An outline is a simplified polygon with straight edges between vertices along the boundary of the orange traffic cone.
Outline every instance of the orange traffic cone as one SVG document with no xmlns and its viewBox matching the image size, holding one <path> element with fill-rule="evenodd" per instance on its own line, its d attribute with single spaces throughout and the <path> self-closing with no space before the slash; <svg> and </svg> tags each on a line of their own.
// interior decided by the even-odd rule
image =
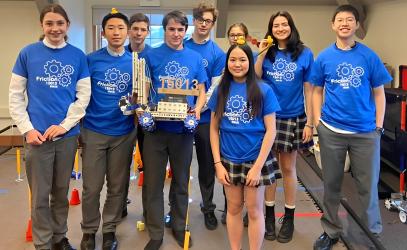
<svg viewBox="0 0 407 250">
<path fill-rule="evenodd" d="M 140 173 L 139 171 L 139 178 L 138 185 L 140 188 L 143 184 L 144 180 L 144 174 L 142 170 Z"/>
<path fill-rule="evenodd" d="M 31 242 L 33 240 L 32 237 L 32 224 L 31 217 L 28 222 L 27 228 L 26 231 L 26 240 L 27 242 Z"/>
<path fill-rule="evenodd" d="M 79 192 L 78 190 L 74 188 L 71 193 L 70 205 L 76 205 L 80 204 Z"/>
</svg>

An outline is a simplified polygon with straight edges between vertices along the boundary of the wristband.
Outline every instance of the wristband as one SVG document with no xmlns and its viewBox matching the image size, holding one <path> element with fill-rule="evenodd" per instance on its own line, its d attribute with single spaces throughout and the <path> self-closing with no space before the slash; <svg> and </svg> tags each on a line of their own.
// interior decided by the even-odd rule
<svg viewBox="0 0 407 250">
<path fill-rule="evenodd" d="M 214 165 L 218 164 L 216 163 L 221 163 L 221 161 L 216 161 L 218 162 L 214 162 Z"/>
<path fill-rule="evenodd" d="M 315 127 L 313 125 L 305 124 L 305 126 L 310 128 L 313 129 Z"/>
</svg>

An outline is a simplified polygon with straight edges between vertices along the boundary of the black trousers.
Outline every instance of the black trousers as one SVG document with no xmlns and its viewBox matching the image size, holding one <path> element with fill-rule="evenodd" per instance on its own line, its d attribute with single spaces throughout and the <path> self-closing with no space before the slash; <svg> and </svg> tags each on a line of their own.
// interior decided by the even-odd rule
<svg viewBox="0 0 407 250">
<path fill-rule="evenodd" d="M 163 131 L 156 131 L 152 133 L 148 132 L 145 133 L 143 154 L 144 166 L 143 201 L 143 208 L 145 215 L 145 220 L 149 233 L 151 239 L 159 240 L 163 238 L 164 232 L 164 202 L 163 191 L 165 179 L 167 162 L 169 161 L 172 168 L 172 199 L 171 204 L 172 226 L 173 230 L 182 232 L 185 228 L 185 224 L 188 205 L 188 185 L 190 173 L 190 167 L 192 159 L 193 138 L 193 134 L 176 134 Z"/>
</svg>

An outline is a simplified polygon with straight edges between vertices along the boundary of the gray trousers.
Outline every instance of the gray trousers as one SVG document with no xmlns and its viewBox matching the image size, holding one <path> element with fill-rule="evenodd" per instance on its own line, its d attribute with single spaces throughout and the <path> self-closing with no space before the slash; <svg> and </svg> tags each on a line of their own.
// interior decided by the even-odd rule
<svg viewBox="0 0 407 250">
<path fill-rule="evenodd" d="M 68 230 L 67 223 L 69 204 L 67 196 L 68 194 L 70 180 L 77 148 L 77 136 L 73 136 L 54 141 L 47 141 L 38 146 L 26 144 L 25 152 L 26 162 L 26 173 L 32 196 L 31 205 L 31 211 L 33 242 L 36 249 L 50 249 L 52 244 L 62 240 Z"/>
<path fill-rule="evenodd" d="M 103 224 L 102 229 L 102 233 L 115 232 L 117 224 L 121 221 L 121 216 L 123 208 L 123 198 L 126 191 L 126 182 L 129 177 L 129 167 L 132 161 L 132 155 L 136 133 L 136 128 L 129 134 L 118 136 L 111 136 L 105 135 L 83 128 L 81 134 L 83 143 L 82 160 L 83 189 L 82 196 L 82 220 L 81 224 L 83 233 L 96 233 L 99 227 L 101 217 L 100 210 L 100 193 L 103 187 L 106 177 L 107 187 L 107 192 L 102 214 Z"/>
<path fill-rule="evenodd" d="M 164 206 L 163 191 L 166 172 L 167 161 L 169 160 L 173 174 L 172 178 L 173 200 L 171 208 L 172 222 L 172 229 L 176 231 L 183 231 L 185 227 L 186 216 L 188 204 L 188 186 L 190 171 L 190 165 L 192 160 L 193 134 L 177 134 L 160 131 L 156 131 L 153 133 L 146 132 L 144 139 L 144 148 L 143 152 L 144 168 L 143 199 L 143 203 L 146 223 L 149 233 L 150 238 L 156 240 L 162 239 L 164 234 Z"/>
<path fill-rule="evenodd" d="M 346 157 L 346 153 L 348 150 L 353 175 L 361 203 L 362 213 L 362 220 L 372 233 L 380 233 L 382 230 L 382 225 L 378 200 L 378 185 L 380 170 L 380 135 L 375 131 L 369 133 L 343 134 L 335 133 L 321 123 L 317 128 L 320 143 L 322 170 L 324 186 L 323 215 L 321 219 L 321 223 L 324 230 L 330 237 L 335 238 L 339 237 L 342 231 L 342 226 L 338 214 L 341 196 L 341 190 L 344 174 L 344 165 Z"/>
</svg>

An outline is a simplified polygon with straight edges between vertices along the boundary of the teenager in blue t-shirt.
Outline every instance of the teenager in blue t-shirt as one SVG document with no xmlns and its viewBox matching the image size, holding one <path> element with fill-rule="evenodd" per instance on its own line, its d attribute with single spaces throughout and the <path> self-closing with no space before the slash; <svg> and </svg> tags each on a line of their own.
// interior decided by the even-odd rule
<svg viewBox="0 0 407 250">
<path fill-rule="evenodd" d="M 31 193 L 31 211 L 33 242 L 36 249 L 73 249 L 66 238 L 69 203 L 67 197 L 72 170 L 76 151 L 79 132 L 78 122 L 83 116 L 90 97 L 90 82 L 88 68 L 85 54 L 77 48 L 65 42 L 66 35 L 70 22 L 65 10 L 58 4 L 47 5 L 41 12 L 40 17 L 41 26 L 44 33 L 42 41 L 28 45 L 21 50 L 13 69 L 9 92 L 9 103 L 10 115 L 25 138 L 26 168 L 28 181 Z"/>
<path fill-rule="evenodd" d="M 150 31 L 150 20 L 145 14 L 141 13 L 136 13 L 130 17 L 129 24 L 130 27 L 129 32 L 129 44 L 126 48 L 130 53 L 137 52 L 139 58 L 145 58 L 147 53 L 153 48 L 147 44 L 145 44 L 145 39 L 148 35 Z M 141 126 L 137 126 L 137 143 L 139 148 L 141 159 L 143 154 L 143 147 L 144 133 Z M 123 208 L 122 217 L 127 216 L 127 205 L 131 202 L 128 198 L 129 186 L 130 177 L 126 184 L 125 203 Z M 140 168 L 139 171 L 143 171 Z"/>
<path fill-rule="evenodd" d="M 163 191 L 167 161 L 171 164 L 173 175 L 171 211 L 172 219 L 171 225 L 174 238 L 182 248 L 184 244 L 186 216 L 187 215 L 189 170 L 192 158 L 193 138 L 192 134 L 184 132 L 184 126 L 182 121 L 156 121 L 156 130 L 152 132 L 145 132 L 143 160 L 144 166 L 143 196 L 145 192 L 144 207 L 146 224 L 149 232 L 150 240 L 145 247 L 146 250 L 159 249 L 162 243 L 164 234 L 164 206 Z M 188 20 L 184 12 L 178 11 L 172 11 L 165 15 L 162 22 L 165 36 L 165 43 L 159 47 L 151 50 L 146 57 L 152 80 L 149 99 L 152 104 L 156 104 L 166 95 L 158 93 L 158 88 L 163 87 L 181 89 L 198 89 L 199 93 L 197 100 L 192 96 L 186 96 L 189 105 L 194 107 L 196 118 L 199 120 L 202 107 L 205 103 L 205 83 L 207 79 L 202 61 L 202 57 L 196 52 L 183 46 L 183 41 L 188 25 Z M 188 244 L 192 245 L 191 239 Z"/>
<path fill-rule="evenodd" d="M 312 85 L 308 82 L 313 62 L 313 55 L 310 49 L 304 46 L 291 15 L 285 11 L 279 11 L 271 16 L 266 37 L 271 36 L 274 41 L 274 45 L 267 49 L 268 44 L 265 38 L 260 44 L 259 50 L 265 52 L 258 55 L 255 67 L 257 75 L 273 88 L 281 108 L 276 114 L 276 124 L 277 134 L 272 148 L 279 156 L 279 164 L 281 168 L 284 185 L 285 209 L 282 225 L 277 237 L 275 231 L 275 203 L 276 183 L 266 188 L 265 198 L 266 212 L 266 232 L 265 237 L 268 241 L 276 239 L 284 244 L 292 240 L 294 229 L 294 215 L 297 186 L 296 161 L 297 151 L 308 147 L 312 145 L 313 128 L 311 114 L 311 105 Z"/>
<path fill-rule="evenodd" d="M 241 243 L 243 231 L 242 214 L 242 209 L 245 202 L 249 216 L 249 243 L 250 249 L 260 249 L 264 238 L 265 227 L 263 213 L 264 195 L 264 185 L 270 185 L 274 180 L 273 164 L 277 161 L 271 156 L 271 149 L 275 135 L 275 114 L 280 108 L 272 89 L 264 83 L 256 81 L 252 51 L 248 45 L 242 40 L 243 45 L 232 45 L 227 53 L 225 72 L 219 85 L 209 101 L 208 106 L 211 110 L 210 138 L 217 178 L 225 188 L 227 200 L 227 228 L 231 249 L 241 249 Z"/>
<path fill-rule="evenodd" d="M 219 83 L 225 64 L 225 54 L 214 41 L 210 40 L 210 32 L 214 26 L 217 18 L 218 12 L 212 5 L 205 4 L 201 4 L 193 9 L 194 23 L 195 28 L 191 38 L 185 41 L 184 46 L 197 52 L 202 56 L 206 73 L 208 80 L 205 85 L 207 99 L 208 101 L 212 92 L 208 92 L 209 89 L 213 89 Z M 215 171 L 213 165 L 213 159 L 209 137 L 209 125 L 211 112 L 207 109 L 201 113 L 201 118 L 194 137 L 197 158 L 199 170 L 198 175 L 200 189 L 202 197 L 201 210 L 204 215 L 206 229 L 213 230 L 217 228 L 217 220 L 214 211 L 216 206 L 213 202 L 214 187 L 215 181 Z"/>
<path fill-rule="evenodd" d="M 325 232 L 314 242 L 314 249 L 331 249 L 342 233 L 342 225 L 337 213 L 341 197 L 341 189 L 343 177 L 343 169 L 347 150 L 349 154 L 353 174 L 361 203 L 362 220 L 371 233 L 378 236 L 382 230 L 377 188 L 380 170 L 380 144 L 385 108 L 385 97 L 383 85 L 391 81 L 391 78 L 380 59 L 373 51 L 364 45 L 355 41 L 354 35 L 359 26 L 359 13 L 352 5 L 342 5 L 337 8 L 332 19 L 332 28 L 336 34 L 336 42 L 321 52 L 316 60 L 311 73 L 311 81 L 314 85 L 313 98 L 314 123 L 317 128 L 321 152 L 322 171 L 324 183 L 323 215 L 320 221 Z"/>
<path fill-rule="evenodd" d="M 83 174 L 82 225 L 83 237 L 81 243 L 81 249 L 95 249 L 95 235 L 98 230 L 101 218 L 100 209 L 100 194 L 106 178 L 107 186 L 107 192 L 102 214 L 103 222 L 102 228 L 103 238 L 103 249 L 117 249 L 118 243 L 115 235 L 116 227 L 120 221 L 122 213 L 127 181 L 132 160 L 132 154 L 136 132 L 134 124 L 134 116 L 127 116 L 123 115 L 118 105 L 120 98 L 132 93 L 132 65 L 131 54 L 124 47 L 124 43 L 127 37 L 129 22 L 126 16 L 113 8 L 111 13 L 105 16 L 102 21 L 103 35 L 108 41 L 107 47 L 98 50 L 88 55 L 88 61 L 92 86 L 92 95 L 83 124 L 81 136 L 83 144 Z"/>
</svg>

